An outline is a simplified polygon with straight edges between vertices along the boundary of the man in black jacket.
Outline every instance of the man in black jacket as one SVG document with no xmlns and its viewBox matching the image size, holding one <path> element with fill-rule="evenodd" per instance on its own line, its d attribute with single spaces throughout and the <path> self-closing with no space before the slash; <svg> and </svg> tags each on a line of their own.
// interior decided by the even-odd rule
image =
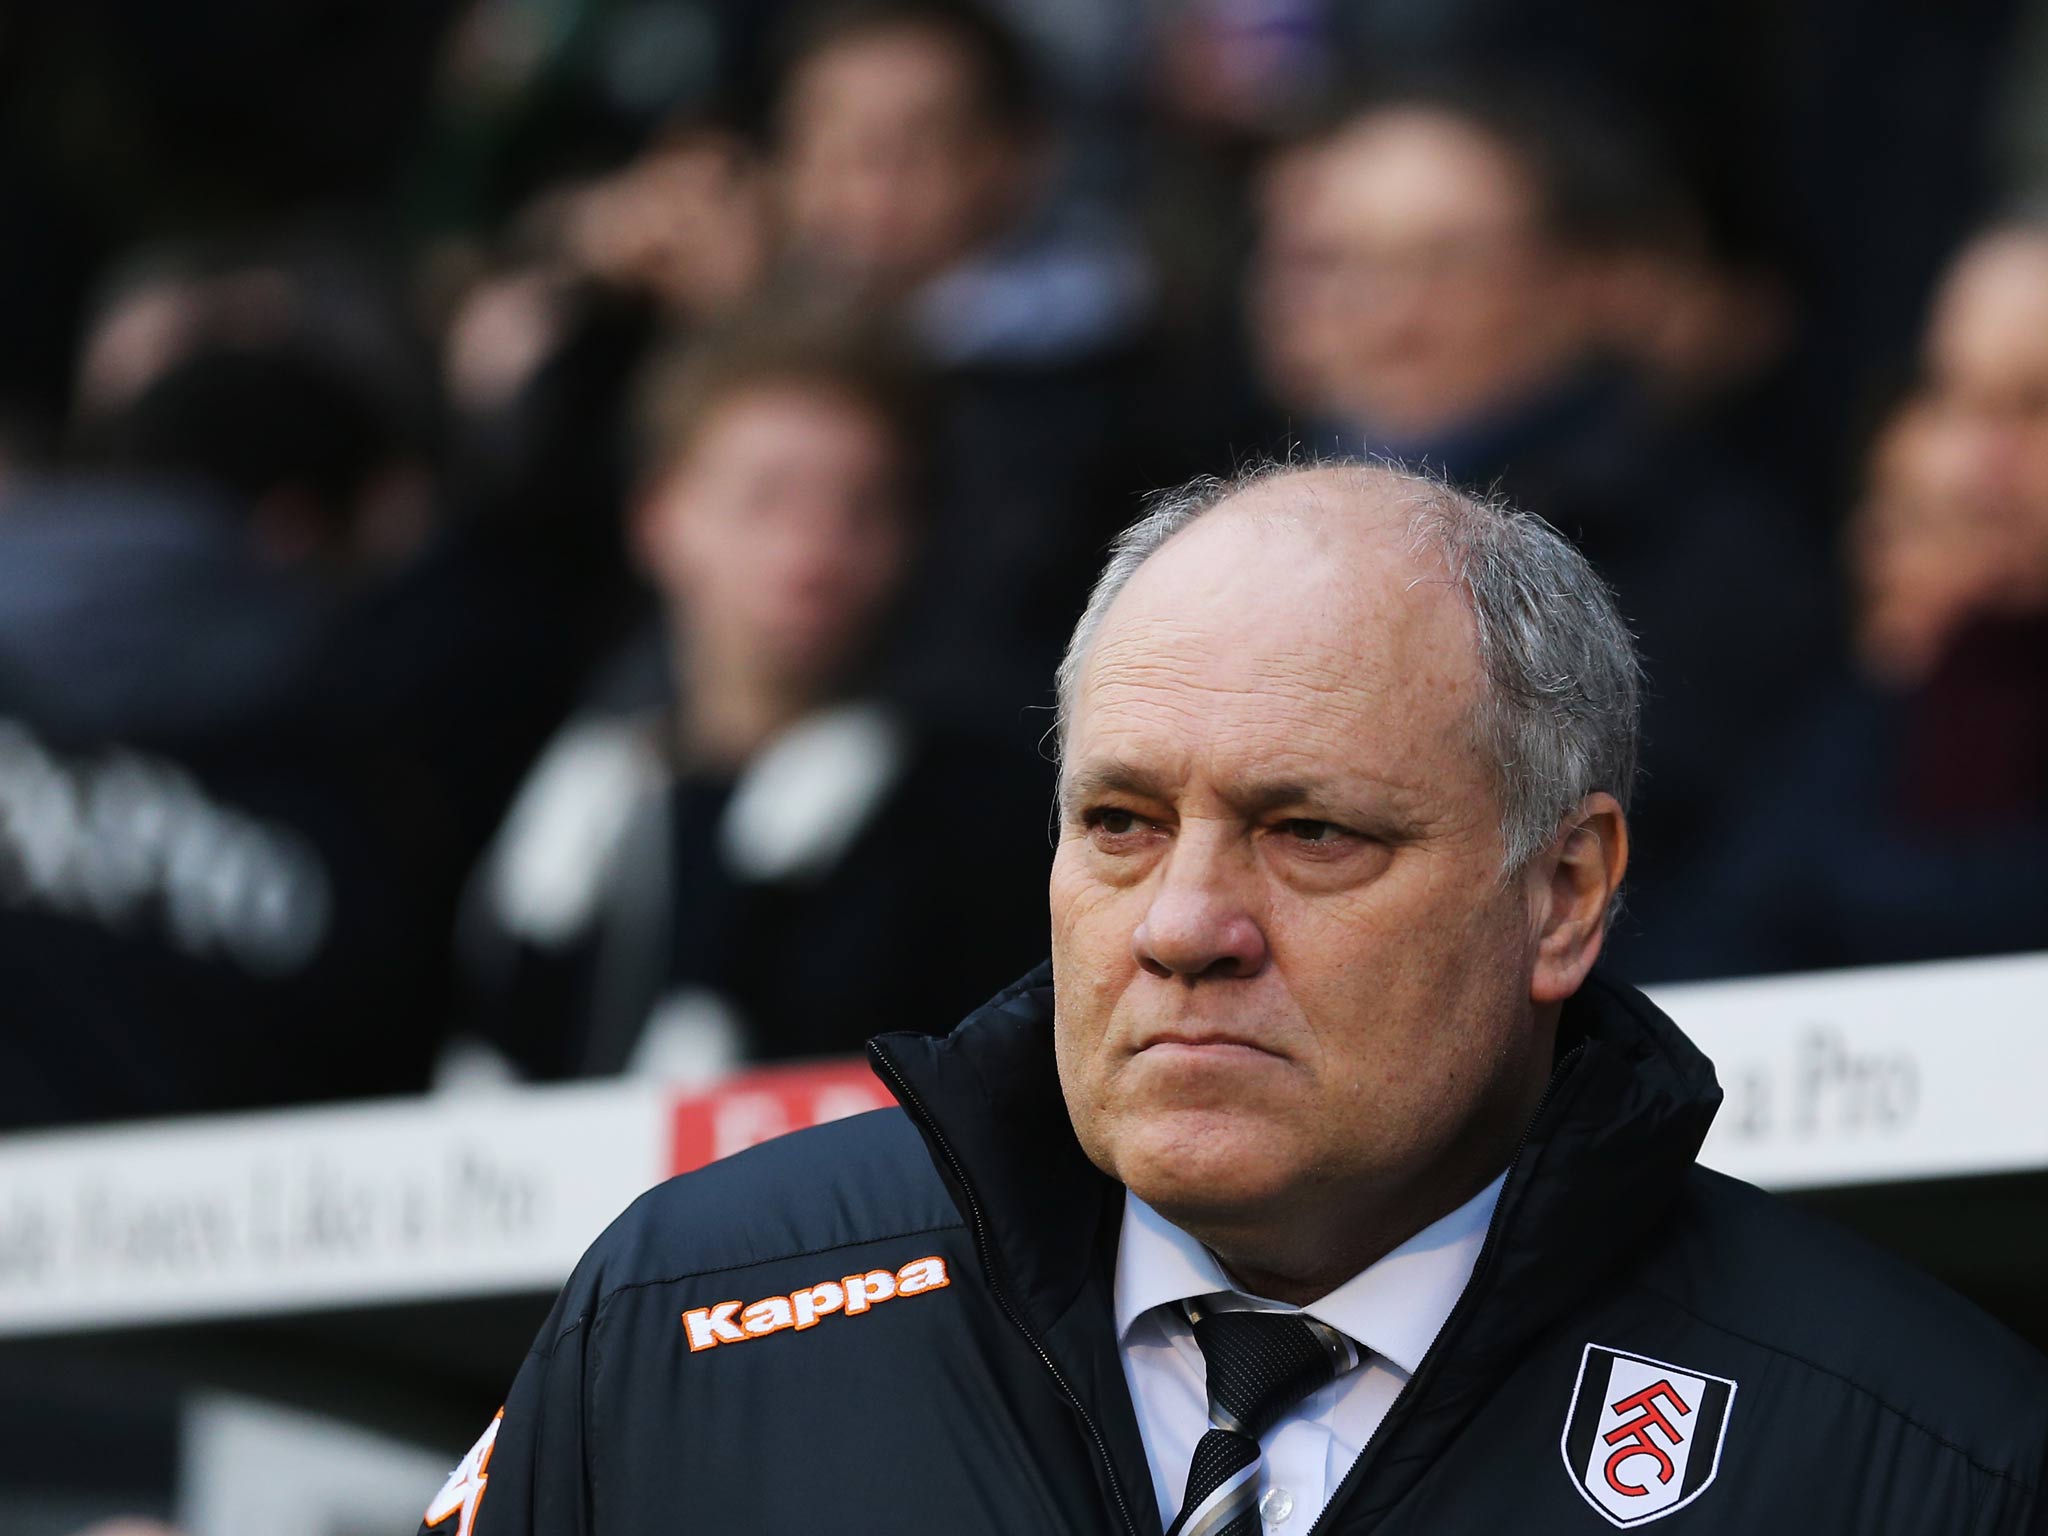
<svg viewBox="0 0 2048 1536">
<path fill-rule="evenodd" d="M 1052 883 L 1053 959 L 943 1039 L 884 1035 L 870 1050 L 904 1107 L 790 1137 L 666 1185 L 639 1201 L 578 1267 L 491 1427 L 427 1512 L 442 1533 L 1065 1532 L 1107 1536 L 1604 1531 L 1671 1519 L 1673 1531 L 2030 1532 L 2048 1531 L 2048 1369 L 2020 1343 L 1917 1276 L 1693 1161 L 1720 1096 L 1710 1065 L 1645 999 L 1592 971 L 1625 862 L 1637 675 L 1626 634 L 1586 564 L 1542 524 L 1393 470 L 1337 466 L 1270 473 L 1165 499 L 1119 542 L 1062 668 L 1061 830 Z"/>
</svg>

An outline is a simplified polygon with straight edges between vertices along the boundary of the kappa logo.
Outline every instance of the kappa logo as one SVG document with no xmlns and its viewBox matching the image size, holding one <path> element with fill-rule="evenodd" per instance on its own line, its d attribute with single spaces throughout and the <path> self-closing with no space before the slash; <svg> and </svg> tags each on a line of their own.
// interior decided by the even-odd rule
<svg viewBox="0 0 2048 1536">
<path fill-rule="evenodd" d="M 1696 1499 L 1715 1480 L 1736 1382 L 1590 1343 L 1585 1347 L 1561 1444 L 1566 1469 L 1579 1493 L 1616 1526 L 1628 1528 L 1662 1518 Z"/>
<path fill-rule="evenodd" d="M 911 1261 L 895 1271 L 877 1269 L 746 1304 L 736 1299 L 682 1313 L 691 1353 L 768 1336 L 785 1329 L 808 1330 L 833 1312 L 855 1317 L 882 1303 L 943 1288 L 951 1283 L 944 1259 L 932 1255 Z"/>
</svg>

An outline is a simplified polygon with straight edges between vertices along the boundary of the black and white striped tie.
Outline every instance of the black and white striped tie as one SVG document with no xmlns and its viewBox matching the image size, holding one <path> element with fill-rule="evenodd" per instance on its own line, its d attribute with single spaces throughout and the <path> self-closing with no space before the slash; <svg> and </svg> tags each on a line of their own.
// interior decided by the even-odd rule
<svg viewBox="0 0 2048 1536">
<path fill-rule="evenodd" d="M 1195 1448 L 1182 1509 L 1166 1536 L 1256 1536 L 1261 1434 L 1292 1406 L 1359 1363 L 1357 1345 L 1336 1330 L 1304 1314 L 1243 1311 L 1211 1311 L 1199 1301 L 1183 1303 L 1206 1365 L 1210 1427 Z"/>
</svg>

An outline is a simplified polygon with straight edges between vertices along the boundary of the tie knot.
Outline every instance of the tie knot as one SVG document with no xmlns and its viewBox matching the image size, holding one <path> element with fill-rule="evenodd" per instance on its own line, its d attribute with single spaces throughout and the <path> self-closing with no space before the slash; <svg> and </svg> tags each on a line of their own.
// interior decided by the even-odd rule
<svg viewBox="0 0 2048 1536">
<path fill-rule="evenodd" d="M 1196 1303 L 1188 1307 L 1196 1340 L 1204 1356 L 1212 1423 L 1257 1438 L 1287 1409 L 1357 1363 L 1357 1348 L 1338 1331 L 1301 1313 L 1208 1310 Z"/>
</svg>

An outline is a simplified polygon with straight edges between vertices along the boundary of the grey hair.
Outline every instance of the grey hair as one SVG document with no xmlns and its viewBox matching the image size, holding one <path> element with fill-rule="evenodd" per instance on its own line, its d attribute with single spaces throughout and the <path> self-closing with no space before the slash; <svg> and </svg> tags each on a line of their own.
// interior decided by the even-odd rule
<svg viewBox="0 0 2048 1536">
<path fill-rule="evenodd" d="M 1317 469 L 1354 469 L 1366 485 L 1407 492 L 1410 548 L 1439 558 L 1467 598 L 1486 687 L 1476 707 L 1476 728 L 1499 777 L 1505 874 L 1518 873 L 1554 840 L 1566 817 L 1591 793 L 1605 790 L 1627 808 L 1635 780 L 1642 673 L 1635 646 L 1610 590 L 1583 555 L 1549 524 L 1494 497 L 1475 497 L 1430 474 L 1387 461 L 1326 459 L 1256 464 L 1229 478 L 1203 477 L 1151 498 L 1141 516 L 1116 539 L 1056 671 L 1056 738 L 1063 752 L 1082 670 L 1111 606 L 1146 560 L 1182 530 L 1257 484 Z"/>
</svg>

